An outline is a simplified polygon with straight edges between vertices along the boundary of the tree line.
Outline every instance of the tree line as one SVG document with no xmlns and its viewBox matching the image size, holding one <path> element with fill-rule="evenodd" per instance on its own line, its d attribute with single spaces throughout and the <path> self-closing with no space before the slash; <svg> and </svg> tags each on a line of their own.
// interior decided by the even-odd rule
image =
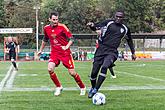
<svg viewBox="0 0 165 110">
<path fill-rule="evenodd" d="M 70 29 L 72 33 L 92 33 L 86 25 L 86 23 L 90 21 L 97 22 L 107 19 L 113 19 L 114 12 L 119 9 L 124 10 L 126 15 L 125 22 L 130 28 L 132 33 L 147 32 L 151 32 L 165 29 L 165 1 L 163 0 L 0 0 L 0 28 L 27 28 L 32 27 L 35 33 L 31 34 L 21 34 L 17 35 L 22 43 L 26 45 L 27 44 L 31 46 L 35 46 L 35 42 L 36 18 L 36 11 L 34 8 L 35 6 L 39 6 L 39 11 L 38 15 L 39 21 L 39 33 L 42 33 L 42 29 L 43 25 L 49 24 L 48 19 L 50 11 L 58 11 L 60 15 L 60 22 L 61 22 L 67 25 Z M 0 35 L 2 37 L 1 38 L 6 35 Z"/>
</svg>

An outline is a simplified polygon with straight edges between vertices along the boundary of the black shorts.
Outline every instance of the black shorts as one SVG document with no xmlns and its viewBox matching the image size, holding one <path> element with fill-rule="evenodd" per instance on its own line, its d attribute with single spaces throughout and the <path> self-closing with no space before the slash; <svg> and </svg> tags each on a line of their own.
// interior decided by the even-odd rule
<svg viewBox="0 0 165 110">
<path fill-rule="evenodd" d="M 12 59 L 16 60 L 16 52 L 11 52 L 10 51 L 9 56 L 10 61 Z"/>
<path fill-rule="evenodd" d="M 92 63 L 96 63 L 103 66 L 110 67 L 117 59 L 118 55 L 114 53 L 112 53 L 108 54 L 99 56 L 96 55 L 94 58 L 94 62 Z"/>
</svg>

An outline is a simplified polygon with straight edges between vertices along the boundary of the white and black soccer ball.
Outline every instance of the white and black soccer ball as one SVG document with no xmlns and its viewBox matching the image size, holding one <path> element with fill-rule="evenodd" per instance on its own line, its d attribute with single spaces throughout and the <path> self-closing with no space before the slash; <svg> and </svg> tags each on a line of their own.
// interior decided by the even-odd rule
<svg viewBox="0 0 165 110">
<path fill-rule="evenodd" d="M 92 100 L 93 104 L 97 105 L 101 105 L 105 104 L 106 100 L 106 98 L 104 94 L 102 93 L 96 93 L 92 98 Z"/>
</svg>

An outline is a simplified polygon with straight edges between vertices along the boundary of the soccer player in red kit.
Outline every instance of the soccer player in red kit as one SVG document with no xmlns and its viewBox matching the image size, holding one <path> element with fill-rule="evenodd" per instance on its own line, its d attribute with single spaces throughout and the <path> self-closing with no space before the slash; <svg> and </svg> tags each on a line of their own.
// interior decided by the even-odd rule
<svg viewBox="0 0 165 110">
<path fill-rule="evenodd" d="M 48 65 L 48 71 L 52 80 L 56 86 L 56 90 L 54 93 L 55 96 L 61 95 L 60 94 L 63 88 L 54 71 L 55 67 L 56 67 L 60 64 L 60 60 L 62 62 L 64 66 L 68 69 L 69 74 L 73 77 L 80 88 L 80 95 L 85 95 L 86 91 L 86 88 L 80 77 L 78 73 L 76 73 L 74 67 L 74 63 L 71 52 L 70 47 L 74 40 L 72 34 L 66 26 L 66 25 L 59 23 L 58 17 L 59 17 L 58 13 L 56 12 L 51 12 L 49 18 L 50 24 L 45 26 L 44 29 L 44 35 L 45 35 L 43 40 L 42 41 L 41 47 L 38 53 L 39 56 L 42 52 L 45 46 L 45 44 L 49 39 L 50 43 L 51 49 L 50 57 Z"/>
</svg>

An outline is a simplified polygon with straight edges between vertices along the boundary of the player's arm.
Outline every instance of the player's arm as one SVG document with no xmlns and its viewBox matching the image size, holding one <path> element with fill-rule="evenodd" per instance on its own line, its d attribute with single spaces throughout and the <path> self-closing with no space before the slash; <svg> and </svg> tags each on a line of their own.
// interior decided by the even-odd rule
<svg viewBox="0 0 165 110">
<path fill-rule="evenodd" d="M 18 43 L 16 42 L 14 42 L 16 46 L 16 48 L 15 49 L 18 54 L 20 51 L 20 47 Z"/>
<path fill-rule="evenodd" d="M 132 60 L 136 60 L 135 50 L 132 38 L 131 34 L 130 29 L 128 29 L 127 36 L 126 40 L 127 40 L 129 46 L 132 54 Z"/>
<path fill-rule="evenodd" d="M 101 34 L 101 29 L 97 29 L 99 30 L 96 30 L 96 32 L 98 35 L 99 37 Z"/>
<path fill-rule="evenodd" d="M 45 46 L 46 43 L 43 39 L 41 45 L 40 49 L 37 54 L 40 55 L 42 52 Z"/>
<path fill-rule="evenodd" d="M 64 34 L 68 37 L 68 41 L 69 40 L 67 45 L 65 46 L 61 46 L 62 49 L 65 50 L 69 49 L 71 45 L 72 45 L 74 41 L 74 37 L 73 37 L 71 32 L 69 30 L 66 25 L 63 24 L 63 30 Z"/>
<path fill-rule="evenodd" d="M 89 26 L 91 30 L 95 31 L 100 29 L 102 27 L 106 26 L 107 24 L 110 20 L 106 20 L 104 21 L 99 23 L 95 23 L 91 22 L 87 23 L 87 26 Z"/>
<path fill-rule="evenodd" d="M 21 52 L 20 51 L 20 47 L 21 46 L 17 45 L 17 53 Z"/>
<path fill-rule="evenodd" d="M 7 48 L 5 49 L 5 53 L 9 53 L 9 50 L 11 49 Z"/>
<path fill-rule="evenodd" d="M 74 40 L 72 35 L 71 39 L 70 37 L 68 43 L 66 46 L 61 46 L 63 50 L 67 50 L 69 48 L 71 48 L 69 47 L 73 44 Z"/>
<path fill-rule="evenodd" d="M 45 26 L 44 28 L 44 37 L 43 37 L 40 49 L 37 53 L 39 56 L 41 54 L 46 44 L 47 41 L 48 43 L 49 39 L 49 38 L 46 32 Z"/>
<path fill-rule="evenodd" d="M 9 53 L 9 49 L 10 51 L 8 43 L 6 43 L 6 46 L 5 53 Z"/>
</svg>

